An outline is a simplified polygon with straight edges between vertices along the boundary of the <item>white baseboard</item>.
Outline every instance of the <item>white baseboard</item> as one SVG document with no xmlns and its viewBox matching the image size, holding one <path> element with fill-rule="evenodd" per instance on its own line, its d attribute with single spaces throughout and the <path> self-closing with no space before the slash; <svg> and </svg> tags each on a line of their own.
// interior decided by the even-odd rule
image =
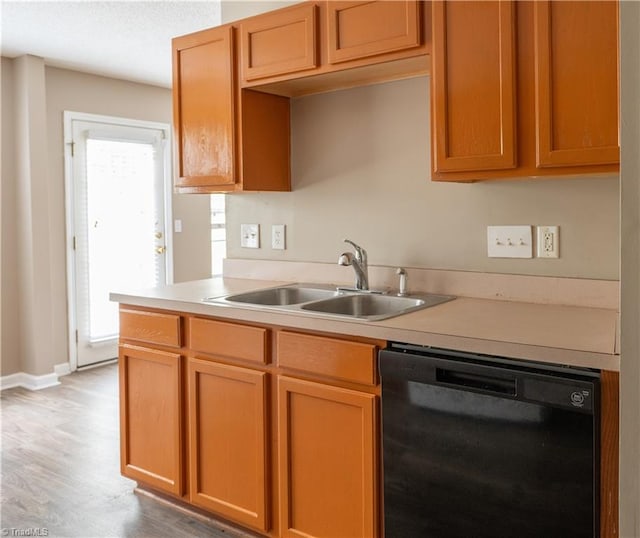
<svg viewBox="0 0 640 538">
<path fill-rule="evenodd" d="M 56 372 L 43 375 L 34 375 L 22 372 L 0 377 L 0 390 L 3 390 L 16 387 L 22 387 L 31 390 L 39 390 L 60 384 L 58 378 L 59 374 Z"/>
<path fill-rule="evenodd" d="M 70 363 L 68 362 L 64 362 L 66 363 L 61 363 L 54 366 L 54 373 L 59 377 L 65 376 L 70 374 L 71 372 Z"/>
</svg>

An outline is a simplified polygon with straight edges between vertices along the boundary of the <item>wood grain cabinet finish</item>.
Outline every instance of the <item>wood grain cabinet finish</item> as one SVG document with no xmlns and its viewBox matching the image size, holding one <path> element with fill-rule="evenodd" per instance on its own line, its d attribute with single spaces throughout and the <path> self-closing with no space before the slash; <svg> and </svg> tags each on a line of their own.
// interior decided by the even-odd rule
<svg viewBox="0 0 640 538">
<path fill-rule="evenodd" d="M 181 319 L 179 315 L 173 314 L 151 312 L 121 308 L 120 311 L 120 338 L 124 340 L 130 340 L 173 347 L 180 347 L 181 343 Z"/>
<path fill-rule="evenodd" d="M 173 39 L 173 84 L 175 137 L 178 150 L 176 187 L 199 187 L 211 185 L 234 185 L 236 176 L 235 134 L 234 129 L 236 108 L 234 72 L 235 61 L 232 27 L 220 27 Z"/>
<path fill-rule="evenodd" d="M 333 64 L 416 47 L 421 43 L 420 3 L 416 0 L 379 0 L 377 1 L 328 1 L 327 6 L 328 60 Z"/>
<path fill-rule="evenodd" d="M 435 0 L 432 5 L 433 28 L 432 33 L 432 146 L 433 168 L 435 172 L 505 169 L 516 167 L 515 74 L 516 53 L 514 31 L 515 10 L 514 3 L 508 0 L 486 1 L 447 1 Z"/>
<path fill-rule="evenodd" d="M 377 475 L 376 442 L 377 432 L 376 395 L 282 376 L 278 380 L 278 421 L 280 441 L 279 446 L 280 512 L 281 537 L 374 538 L 378 536 Z"/>
<path fill-rule="evenodd" d="M 193 351 L 263 364 L 267 362 L 266 348 L 267 344 L 267 328 L 249 326 L 237 323 L 232 323 L 200 318 L 190 318 L 188 324 L 188 334 L 189 348 Z"/>
<path fill-rule="evenodd" d="M 127 344 L 122 344 L 119 351 L 119 364 L 121 447 L 121 473 L 125 476 L 178 496 L 183 494 L 182 399 L 181 355 Z"/>
<path fill-rule="evenodd" d="M 537 165 L 541 167 L 619 163 L 618 95 L 618 1 L 553 2 L 546 0 L 539 0 L 534 3 L 535 90 L 536 104 Z"/>
<path fill-rule="evenodd" d="M 246 191 L 290 191 L 289 146 L 289 102 L 287 98 L 239 88 L 236 69 L 235 32 L 233 26 L 222 26 L 173 39 L 173 90 L 174 136 L 176 147 L 176 177 L 174 181 L 175 191 L 183 193 L 200 193 Z"/>
<path fill-rule="evenodd" d="M 435 0 L 432 4 L 432 23 L 433 44 L 431 88 L 432 178 L 439 181 L 466 181 L 594 174 L 614 174 L 619 171 L 618 60 L 618 1 L 577 0 L 569 2 L 559 1 L 500 0 L 480 1 Z"/>
<path fill-rule="evenodd" d="M 306 3 L 301 5 L 251 18 L 240 23 L 240 29 L 242 57 L 242 79 L 248 81 L 308 70 L 318 66 L 318 58 L 316 36 L 316 4 Z"/>
<path fill-rule="evenodd" d="M 619 394 L 620 386 L 619 373 L 611 371 L 601 371 L 601 419 L 600 442 L 600 464 L 601 468 L 600 485 L 600 538 L 619 538 L 619 532 L 619 445 Z"/>
<path fill-rule="evenodd" d="M 291 369 L 340 380 L 348 381 L 365 385 L 376 385 L 378 381 L 376 365 L 378 349 L 375 345 L 332 338 L 286 331 L 279 331 L 277 338 L 277 361 L 279 367 Z"/>
<path fill-rule="evenodd" d="M 193 358 L 188 358 L 188 391 L 190 500 L 194 504 L 253 528 L 265 531 L 269 529 L 269 506 L 267 496 L 269 489 L 267 469 L 266 373 Z"/>
<path fill-rule="evenodd" d="M 380 480 L 381 476 L 379 392 L 375 353 L 387 343 L 375 340 L 356 341 L 277 328 L 257 327 L 209 319 L 185 313 L 151 312 L 121 307 L 125 321 L 119 352 L 121 474 L 140 483 L 179 497 L 187 493 L 189 503 L 272 537 L 378 538 L 381 534 Z M 600 537 L 618 537 L 618 431 L 619 373 L 603 371 L 601 381 L 601 416 Z M 186 318 L 187 338 L 178 352 L 165 349 L 175 341 L 159 338 L 163 350 L 128 343 L 136 338 L 149 339 L 147 334 L 179 336 L 180 319 Z M 197 353 L 219 356 L 220 360 L 239 359 L 255 363 L 257 369 L 224 364 L 212 356 L 206 359 L 192 356 Z M 261 361 L 268 355 L 269 330 L 276 331 L 276 364 Z"/>
<path fill-rule="evenodd" d="M 429 55 L 431 48 L 431 12 L 422 0 L 378 0 L 356 1 L 316 0 L 295 5 L 240 21 L 242 68 L 241 86 L 279 95 L 295 97 L 422 75 L 429 73 Z"/>
</svg>

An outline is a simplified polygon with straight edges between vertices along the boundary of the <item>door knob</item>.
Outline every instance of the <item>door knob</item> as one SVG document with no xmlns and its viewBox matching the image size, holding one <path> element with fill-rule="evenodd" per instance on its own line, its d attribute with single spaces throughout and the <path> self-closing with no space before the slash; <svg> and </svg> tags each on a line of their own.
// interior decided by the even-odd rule
<svg viewBox="0 0 640 538">
<path fill-rule="evenodd" d="M 156 253 L 161 254 L 165 253 L 166 251 L 166 246 L 159 246 L 155 248 Z"/>
</svg>

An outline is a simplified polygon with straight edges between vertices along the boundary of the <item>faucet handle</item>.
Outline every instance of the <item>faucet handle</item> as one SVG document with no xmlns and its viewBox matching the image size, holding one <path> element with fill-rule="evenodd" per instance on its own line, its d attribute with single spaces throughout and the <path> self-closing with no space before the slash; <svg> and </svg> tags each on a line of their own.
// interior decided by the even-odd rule
<svg viewBox="0 0 640 538">
<path fill-rule="evenodd" d="M 348 239 L 343 239 L 344 242 L 349 244 L 354 248 L 357 260 L 366 263 L 367 254 L 365 249 L 359 246 L 359 245 L 352 241 Z"/>
</svg>

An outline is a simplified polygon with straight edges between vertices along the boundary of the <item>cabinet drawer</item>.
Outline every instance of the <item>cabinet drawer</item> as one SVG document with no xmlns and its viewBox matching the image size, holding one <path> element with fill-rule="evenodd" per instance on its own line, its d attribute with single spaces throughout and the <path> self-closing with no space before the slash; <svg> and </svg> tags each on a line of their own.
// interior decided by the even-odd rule
<svg viewBox="0 0 640 538">
<path fill-rule="evenodd" d="M 369 344 L 341 340 L 325 337 L 283 331 L 278 334 L 277 356 L 278 366 L 307 372 L 368 385 L 377 385 L 376 361 L 377 353 L 377 346 Z"/>
<path fill-rule="evenodd" d="M 316 34 L 316 5 L 305 4 L 292 9 L 263 15 L 240 23 L 240 35 L 242 50 L 242 79 L 247 81 L 296 72 L 317 67 Z"/>
<path fill-rule="evenodd" d="M 387 1 L 383 0 L 370 2 L 354 1 L 330 1 L 327 6 L 327 24 L 329 35 L 328 58 L 332 64 L 416 47 L 420 45 L 420 28 L 419 5 L 416 0 L 403 0 Z"/>
<path fill-rule="evenodd" d="M 170 314 L 140 311 L 136 310 L 120 309 L 120 338 L 155 344 L 177 347 L 181 347 L 180 316 L 175 314 Z"/>
<path fill-rule="evenodd" d="M 189 346 L 191 350 L 201 352 L 260 363 L 266 363 L 266 350 L 267 330 L 262 328 L 198 318 L 190 318 L 189 323 Z"/>
</svg>

